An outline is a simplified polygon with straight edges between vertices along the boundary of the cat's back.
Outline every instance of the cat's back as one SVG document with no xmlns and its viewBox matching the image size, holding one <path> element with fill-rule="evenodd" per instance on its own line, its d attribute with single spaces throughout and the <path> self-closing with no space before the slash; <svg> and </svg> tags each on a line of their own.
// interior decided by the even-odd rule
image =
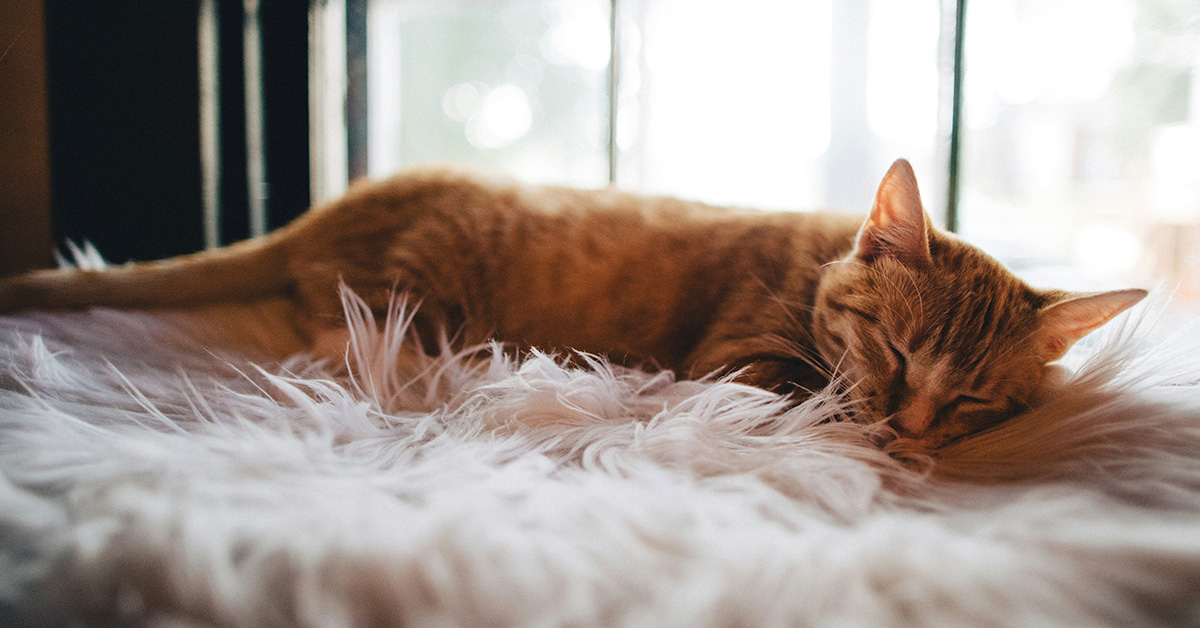
<svg viewBox="0 0 1200 628">
<path fill-rule="evenodd" d="M 658 256 L 695 248 L 694 254 L 710 253 L 757 239 L 759 249 L 776 242 L 824 251 L 833 243 L 841 247 L 857 227 L 857 219 L 833 214 L 797 212 L 765 212 L 741 208 L 720 207 L 673 197 L 631 193 L 612 187 L 589 189 L 521 183 L 511 178 L 459 167 L 438 165 L 412 169 L 383 180 L 358 182 L 338 201 L 314 208 L 296 224 L 298 239 L 308 241 L 301 246 L 317 257 L 323 250 L 331 257 L 378 257 L 404 239 L 403 247 L 419 246 L 421 239 L 497 256 L 546 244 L 566 255 L 572 250 L 584 255 L 601 256 L 652 246 Z"/>
<path fill-rule="evenodd" d="M 672 196 L 630 192 L 614 186 L 587 188 L 522 183 L 512 177 L 457 166 L 437 165 L 414 168 L 378 182 L 369 182 L 351 189 L 337 211 L 346 213 L 367 210 L 365 219 L 377 212 L 393 214 L 397 223 L 425 220 L 445 225 L 464 225 L 463 230 L 494 233 L 496 229 L 529 237 L 549 232 L 557 242 L 569 242 L 572 235 L 592 239 L 601 234 L 612 237 L 615 245 L 644 237 L 660 237 L 665 233 L 678 232 L 690 237 L 738 237 L 746 232 L 775 231 L 818 242 L 833 239 L 840 244 L 857 229 L 862 217 L 825 212 L 772 212 L 743 207 L 719 206 Z"/>
<path fill-rule="evenodd" d="M 589 189 L 521 184 L 508 179 L 449 168 L 408 173 L 389 182 L 429 212 L 423 224 L 407 235 L 405 250 L 436 270 L 438 292 L 454 294 L 449 300 L 464 302 L 501 337 L 540 346 L 563 344 L 574 348 L 652 356 L 666 364 L 682 358 L 692 343 L 679 329 L 704 329 L 708 318 L 748 293 L 805 290 L 815 279 L 817 267 L 848 252 L 860 219 L 836 214 L 761 211 L 717 206 L 671 197 L 631 193 L 612 187 Z"/>
<path fill-rule="evenodd" d="M 343 280 L 360 293 L 384 293 L 396 287 L 414 287 L 426 301 L 459 308 L 506 339 L 522 339 L 544 346 L 551 340 L 578 348 L 615 348 L 613 339 L 620 338 L 631 352 L 660 356 L 669 352 L 658 346 L 686 316 L 693 318 L 714 310 L 738 286 L 754 282 L 779 285 L 789 273 L 806 272 L 849 251 L 858 219 L 831 214 L 768 212 L 714 206 L 671 197 L 629 193 L 613 187 L 589 189 L 523 184 L 509 178 L 443 166 L 414 169 L 381 181 L 356 185 L 338 202 L 312 210 L 303 220 L 304 242 L 297 256 L 307 267 L 294 271 L 309 278 L 314 300 L 327 285 Z"/>
<path fill-rule="evenodd" d="M 764 212 L 746 208 L 720 207 L 673 197 L 632 193 L 613 187 L 593 189 L 524 184 L 510 178 L 447 165 L 413 169 L 383 180 L 355 184 L 339 201 L 313 209 L 296 224 L 297 258 L 370 264 L 402 254 L 438 253 L 472 259 L 479 266 L 501 266 L 509 277 L 526 266 L 535 269 L 550 263 L 560 267 L 628 266 L 635 263 L 686 268 L 709 263 L 728 263 L 730 258 L 810 258 L 826 262 L 831 255 L 847 252 L 860 219 L 837 214 L 805 212 Z"/>
<path fill-rule="evenodd" d="M 353 183 L 345 195 L 336 201 L 313 209 L 309 214 L 323 219 L 382 218 L 382 214 L 392 214 L 398 222 L 428 216 L 451 220 L 461 217 L 481 219 L 503 216 L 513 219 L 623 220 L 643 226 L 666 226 L 682 224 L 728 224 L 747 221 L 756 222 L 792 223 L 802 228 L 808 223 L 819 223 L 831 218 L 852 228 L 860 219 L 843 219 L 818 212 L 766 212 L 744 207 L 718 206 L 671 196 L 629 192 L 613 186 L 593 188 L 524 183 L 510 176 L 459 166 L 439 164 L 415 167 L 381 180 L 363 180 Z"/>
</svg>

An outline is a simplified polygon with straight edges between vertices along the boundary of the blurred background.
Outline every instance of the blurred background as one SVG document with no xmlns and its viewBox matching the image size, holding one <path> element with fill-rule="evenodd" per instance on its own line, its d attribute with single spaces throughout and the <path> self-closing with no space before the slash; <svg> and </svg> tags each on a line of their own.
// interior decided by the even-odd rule
<svg viewBox="0 0 1200 628">
<path fill-rule="evenodd" d="M 913 161 L 930 214 L 1006 262 L 1034 284 L 1079 289 L 1143 286 L 1175 293 L 1172 309 L 1182 317 L 1200 311 L 1200 0 L 739 0 L 314 0 L 306 6 L 259 0 L 141 3 L 119 0 L 88 14 L 61 0 L 13 0 L 44 11 L 49 193 L 45 195 L 55 244 L 88 238 L 113 260 L 161 256 L 239 239 L 282 224 L 311 202 L 334 197 L 352 180 L 433 161 L 462 163 L 508 172 L 528 181 L 585 186 L 615 185 L 716 203 L 791 210 L 829 208 L 864 214 L 881 175 L 897 156 Z M 14 34 L 0 8 L 0 78 L 9 94 L 33 85 L 25 74 L 6 79 L 17 60 L 41 42 L 36 26 Z M 4 221 L 30 211 L 30 203 L 0 200 Z M 88 130 L 111 121 L 121 133 L 103 138 Z M 164 108 L 174 112 L 175 121 L 155 122 Z M 186 234 L 172 241 L 170 223 Z"/>
</svg>

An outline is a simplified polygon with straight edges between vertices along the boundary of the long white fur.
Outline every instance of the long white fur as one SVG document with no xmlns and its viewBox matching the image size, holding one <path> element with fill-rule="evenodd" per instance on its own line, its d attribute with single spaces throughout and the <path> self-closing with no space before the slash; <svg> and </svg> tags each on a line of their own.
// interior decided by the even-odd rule
<svg viewBox="0 0 1200 628">
<path fill-rule="evenodd" d="M 950 446 L 939 459 L 884 444 L 878 428 L 839 421 L 844 401 L 828 392 L 796 407 L 771 394 L 724 380 L 689 381 L 617 367 L 597 357 L 517 356 L 493 345 L 429 359 L 411 350 L 403 301 L 382 326 L 347 294 L 350 341 L 343 359 L 322 360 L 299 353 L 287 303 L 273 302 L 159 314 L 109 311 L 0 317 L 0 612 L 2 625 L 137 624 L 172 626 L 593 625 L 714 626 L 823 625 L 854 626 L 1195 625 L 1200 623 L 1200 362 L 1192 347 L 1145 350 L 1146 326 L 1132 325 L 1074 353 L 1078 371 L 1043 405 L 991 431 Z"/>
</svg>

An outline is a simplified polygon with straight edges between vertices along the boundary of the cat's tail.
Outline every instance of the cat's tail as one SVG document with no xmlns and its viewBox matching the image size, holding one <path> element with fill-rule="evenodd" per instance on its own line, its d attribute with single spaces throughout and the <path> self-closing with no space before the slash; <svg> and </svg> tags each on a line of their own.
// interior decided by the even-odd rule
<svg viewBox="0 0 1200 628">
<path fill-rule="evenodd" d="M 112 266 L 102 270 L 62 269 L 37 271 L 0 279 L 0 311 L 81 309 L 94 306 L 148 309 L 191 306 L 204 303 L 236 301 L 268 296 L 287 290 L 293 283 L 288 267 L 287 241 L 277 232 L 267 236 L 221 248 L 159 261 Z"/>
</svg>

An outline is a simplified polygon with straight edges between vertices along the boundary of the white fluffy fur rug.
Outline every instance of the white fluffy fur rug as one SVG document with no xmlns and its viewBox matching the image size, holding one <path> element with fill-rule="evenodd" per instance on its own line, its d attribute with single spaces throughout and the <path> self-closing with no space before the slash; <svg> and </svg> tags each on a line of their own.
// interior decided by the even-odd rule
<svg viewBox="0 0 1200 628">
<path fill-rule="evenodd" d="M 839 401 L 829 395 L 792 408 L 768 393 L 730 383 L 679 381 L 587 360 L 571 366 L 545 355 L 422 358 L 409 353 L 399 326 L 376 329 L 360 319 L 345 363 L 299 355 L 286 304 L 269 302 L 172 313 L 87 312 L 0 317 L 0 625 L 299 626 L 889 626 L 1200 625 L 1200 355 L 1182 334 L 1158 349 L 1143 348 L 1146 333 L 1133 324 L 1075 352 L 1078 374 L 1041 406 L 997 429 L 952 446 L 937 460 L 882 448 L 871 428 L 837 420 Z"/>
</svg>

